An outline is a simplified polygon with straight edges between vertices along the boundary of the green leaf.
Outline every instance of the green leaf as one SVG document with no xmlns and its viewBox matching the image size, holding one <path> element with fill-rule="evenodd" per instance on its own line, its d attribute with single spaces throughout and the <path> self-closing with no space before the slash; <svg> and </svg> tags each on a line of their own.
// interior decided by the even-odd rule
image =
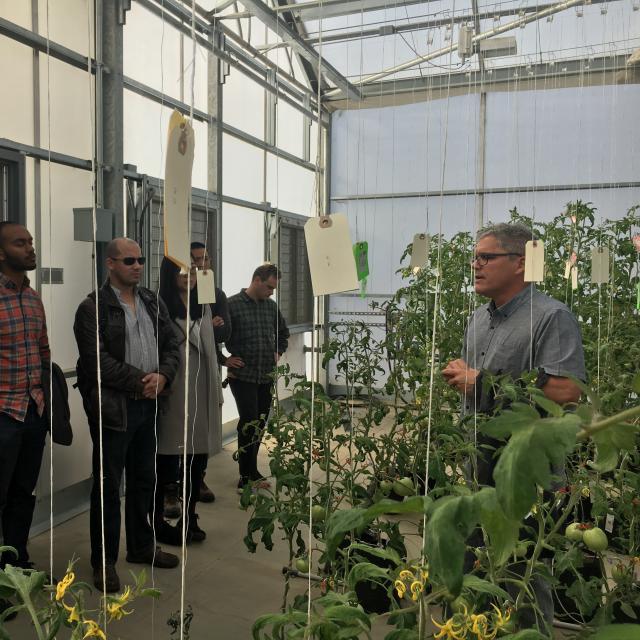
<svg viewBox="0 0 640 640">
<path fill-rule="evenodd" d="M 632 389 L 636 394 L 640 395 L 640 373 L 636 373 L 633 379 L 632 384 Z"/>
<path fill-rule="evenodd" d="M 622 424 L 617 424 L 595 434 L 592 438 L 596 445 L 597 451 L 596 461 L 592 465 L 595 469 L 601 472 L 607 472 L 616 468 L 618 463 L 620 450 L 633 450 L 635 447 L 635 440 L 638 429 L 638 425 Z"/>
<path fill-rule="evenodd" d="M 540 419 L 540 416 L 534 408 L 527 404 L 519 403 L 513 403 L 511 410 L 504 411 L 485 423 L 479 425 L 480 431 L 494 438 L 504 438 L 525 428 L 529 427 L 532 422 Z"/>
<path fill-rule="evenodd" d="M 510 595 L 502 588 L 492 583 L 473 575 L 465 575 L 463 581 L 463 587 L 472 591 L 489 594 L 506 601 L 511 601 L 512 599 Z"/>
<path fill-rule="evenodd" d="M 365 556 L 372 555 L 383 560 L 389 561 L 397 566 L 403 563 L 403 561 L 397 551 L 389 546 L 385 547 L 377 547 L 365 544 L 355 543 L 350 546 L 350 551 L 363 551 Z"/>
<path fill-rule="evenodd" d="M 490 543 L 488 548 L 494 563 L 499 566 L 507 562 L 519 538 L 520 521 L 507 518 L 498 500 L 495 488 L 483 488 L 475 497 L 479 507 L 480 521 L 488 535 Z"/>
<path fill-rule="evenodd" d="M 493 472 L 498 499 L 507 518 L 513 520 L 520 520 L 529 512 L 537 497 L 538 485 L 546 489 L 551 487 L 552 467 L 559 467 L 564 463 L 564 459 L 575 447 L 576 437 L 580 424 L 580 418 L 573 414 L 568 414 L 560 418 L 547 418 L 530 422 L 528 426 L 521 425 L 518 431 L 514 433 L 504 448 Z"/>
<path fill-rule="evenodd" d="M 356 584 L 362 581 L 369 580 L 382 582 L 390 579 L 387 568 L 380 567 L 371 563 L 363 562 L 353 566 L 348 576 L 348 584 L 350 589 L 355 590 Z"/>
<path fill-rule="evenodd" d="M 594 635 L 589 636 L 589 640 L 637 640 L 640 636 L 638 624 L 622 624 L 620 625 L 606 625 L 597 630 Z"/>
<path fill-rule="evenodd" d="M 432 512 L 427 524 L 425 534 L 425 552 L 433 571 L 453 595 L 457 596 L 460 592 L 463 581 L 463 564 L 466 547 L 465 542 L 473 530 L 477 522 L 477 505 L 473 497 L 459 496 L 443 498 L 434 503 Z"/>
<path fill-rule="evenodd" d="M 385 640 L 419 640 L 418 632 L 413 629 L 396 629 L 385 636 Z"/>
<path fill-rule="evenodd" d="M 533 629 L 528 629 L 516 633 L 503 636 L 504 640 L 548 640 L 548 637 L 543 635 L 539 632 Z"/>
<path fill-rule="evenodd" d="M 354 620 L 361 622 L 365 628 L 371 629 L 371 621 L 368 615 L 359 607 L 353 607 L 345 604 L 335 605 L 337 606 L 328 607 L 324 610 L 323 614 L 325 618 L 331 621 L 348 623 L 350 624 L 354 622 Z"/>
</svg>

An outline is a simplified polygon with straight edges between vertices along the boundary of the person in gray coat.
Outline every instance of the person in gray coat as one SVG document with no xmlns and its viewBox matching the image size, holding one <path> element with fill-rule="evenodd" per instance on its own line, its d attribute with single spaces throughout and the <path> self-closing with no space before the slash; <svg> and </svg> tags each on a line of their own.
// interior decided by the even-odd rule
<svg viewBox="0 0 640 640">
<path fill-rule="evenodd" d="M 173 461 L 184 454 L 184 412 L 186 365 L 186 346 L 189 345 L 189 382 L 186 459 L 187 471 L 186 494 L 187 504 L 183 512 L 187 520 L 187 541 L 203 541 L 207 535 L 197 524 L 198 517 L 195 511 L 202 475 L 211 451 L 221 447 L 221 416 L 220 407 L 223 401 L 221 382 L 216 353 L 210 305 L 199 305 L 197 301 L 196 270 L 194 266 L 188 279 L 173 262 L 164 257 L 161 267 L 160 276 L 160 296 L 167 306 L 174 331 L 180 347 L 180 363 L 172 387 L 172 392 L 158 417 L 158 431 L 157 466 L 158 480 L 153 508 L 153 516 L 157 539 L 161 542 L 178 545 L 182 543 L 182 521 L 172 527 L 163 517 L 165 479 L 163 475 L 166 468 L 171 474 Z M 187 304 L 189 297 L 190 317 L 187 322 Z"/>
</svg>

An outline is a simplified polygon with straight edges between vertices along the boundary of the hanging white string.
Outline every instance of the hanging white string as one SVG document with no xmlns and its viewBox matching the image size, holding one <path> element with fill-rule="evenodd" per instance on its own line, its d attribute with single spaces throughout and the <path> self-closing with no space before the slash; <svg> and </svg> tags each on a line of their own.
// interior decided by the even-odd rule
<svg viewBox="0 0 640 640">
<path fill-rule="evenodd" d="M 424 496 L 428 496 L 429 488 L 430 454 L 433 402 L 433 393 L 435 370 L 437 328 L 440 297 L 443 220 L 444 191 L 445 185 L 448 140 L 451 74 L 453 74 L 449 68 L 447 80 L 446 105 L 445 112 L 443 153 L 441 174 L 438 241 L 437 248 L 432 332 L 431 339 L 430 368 L 427 427 L 427 434 L 424 485 Z M 419 637 L 423 637 L 425 628 L 427 608 L 422 598 L 420 602 Z M 422 525 L 423 532 L 422 537 L 421 561 L 424 566 L 426 561 L 425 552 L 427 518 L 424 513 Z M 452 13 L 455 13 L 455 0 L 453 0 Z M 452 51 L 449 55 L 449 65 L 451 66 Z"/>
<path fill-rule="evenodd" d="M 49 506 L 50 510 L 49 519 L 49 575 L 53 577 L 54 531 L 53 506 L 54 476 L 53 443 L 53 433 L 54 429 L 53 418 L 53 358 L 51 346 L 51 337 L 53 333 L 54 304 L 53 299 L 53 290 L 51 278 L 51 269 L 49 269 L 49 318 L 51 322 L 47 321 L 49 342 L 49 419 L 50 431 L 49 454 Z M 52 242 L 52 226 L 51 153 L 51 110 L 50 87 L 50 50 L 49 27 L 49 1 L 47 0 L 46 9 L 46 45 L 47 67 L 47 161 L 48 197 L 48 231 L 50 264 L 52 264 L 53 247 Z M 37 238 L 42 247 L 41 238 Z"/>
</svg>

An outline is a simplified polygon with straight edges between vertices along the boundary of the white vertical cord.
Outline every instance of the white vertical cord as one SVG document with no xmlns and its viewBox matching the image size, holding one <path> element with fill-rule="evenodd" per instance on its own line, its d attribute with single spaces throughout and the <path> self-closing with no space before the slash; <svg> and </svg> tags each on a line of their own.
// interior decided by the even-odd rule
<svg viewBox="0 0 640 640">
<path fill-rule="evenodd" d="M 50 510 L 49 523 L 49 562 L 50 576 L 53 576 L 54 531 L 53 508 L 54 474 L 53 447 L 53 433 L 54 429 L 53 418 L 53 358 L 51 340 L 53 329 L 54 306 L 53 299 L 53 291 L 50 265 L 49 272 L 49 309 L 52 322 L 48 323 L 49 359 L 49 419 L 50 431 L 49 454 L 49 506 Z M 52 238 L 52 229 L 51 160 L 51 110 L 50 87 L 50 50 L 49 27 L 49 1 L 47 0 L 46 9 L 46 45 L 47 67 L 47 166 L 48 192 L 48 212 L 49 264 L 53 263 L 51 257 L 53 253 Z M 41 246 L 43 246 L 42 239 L 38 238 Z M 90 64 L 91 56 L 87 56 Z"/>
<path fill-rule="evenodd" d="M 433 392 L 435 369 L 437 327 L 441 273 L 441 267 L 443 220 L 443 209 L 448 140 L 451 73 L 451 62 L 452 52 L 449 56 L 449 68 L 447 80 L 447 91 L 444 130 L 444 139 L 440 191 L 439 227 L 436 266 L 436 278 L 434 294 L 433 320 L 431 342 L 429 391 L 428 402 L 427 433 L 424 496 L 428 496 L 429 488 L 430 454 L 432 419 L 433 403 Z M 419 629 L 419 637 L 423 637 L 427 610 L 422 598 L 420 604 Z M 421 563 L 424 565 L 426 561 L 425 555 L 426 531 L 427 517 L 423 514 L 422 531 Z M 455 13 L 455 0 L 453 0 L 452 11 L 452 17 Z"/>
</svg>

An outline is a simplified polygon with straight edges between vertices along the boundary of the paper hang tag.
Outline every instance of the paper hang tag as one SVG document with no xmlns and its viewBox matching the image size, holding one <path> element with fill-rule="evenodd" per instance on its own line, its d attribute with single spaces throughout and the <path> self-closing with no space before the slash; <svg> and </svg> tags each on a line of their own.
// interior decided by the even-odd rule
<svg viewBox="0 0 640 640">
<path fill-rule="evenodd" d="M 305 224 L 304 228 L 314 296 L 326 295 L 358 289 L 359 284 L 348 221 L 344 214 L 333 214 L 325 216 L 310 218 Z"/>
<path fill-rule="evenodd" d="M 571 279 L 572 289 L 575 290 L 578 288 L 578 269 L 576 265 L 571 266 Z"/>
<path fill-rule="evenodd" d="M 191 184 L 194 153 L 194 133 L 189 121 L 174 109 L 169 122 L 165 170 L 164 199 L 164 255 L 184 269 L 189 269 L 191 264 L 190 250 L 189 221 Z"/>
<path fill-rule="evenodd" d="M 353 250 L 356 266 L 357 276 L 359 281 L 366 279 L 369 274 L 368 255 L 368 242 L 364 241 L 362 242 L 358 242 L 353 245 Z"/>
<path fill-rule="evenodd" d="M 609 282 L 609 260 L 610 256 L 608 247 L 594 247 L 591 251 L 591 282 L 594 284 L 605 284 Z"/>
<path fill-rule="evenodd" d="M 640 252 L 640 234 L 635 234 L 632 239 L 633 244 L 636 250 L 636 251 Z"/>
<path fill-rule="evenodd" d="M 607 514 L 605 521 L 605 530 L 608 534 L 613 532 L 614 519 L 614 515 L 612 514 Z"/>
<path fill-rule="evenodd" d="M 216 302 L 215 291 L 215 281 L 213 269 L 208 269 L 206 270 L 199 270 L 196 272 L 196 276 L 198 299 L 198 304 L 208 304 Z"/>
<path fill-rule="evenodd" d="M 564 277 L 565 279 L 569 279 L 571 277 L 571 273 L 572 265 L 569 259 L 568 261 L 565 261 L 565 268 Z"/>
<path fill-rule="evenodd" d="M 423 233 L 415 234 L 413 240 L 411 253 L 410 268 L 415 269 L 420 269 L 425 267 L 428 261 L 430 249 L 430 235 Z"/>
<path fill-rule="evenodd" d="M 526 243 L 525 252 L 525 273 L 524 278 L 525 282 L 540 282 L 544 281 L 544 242 L 540 240 L 531 240 Z"/>
</svg>

